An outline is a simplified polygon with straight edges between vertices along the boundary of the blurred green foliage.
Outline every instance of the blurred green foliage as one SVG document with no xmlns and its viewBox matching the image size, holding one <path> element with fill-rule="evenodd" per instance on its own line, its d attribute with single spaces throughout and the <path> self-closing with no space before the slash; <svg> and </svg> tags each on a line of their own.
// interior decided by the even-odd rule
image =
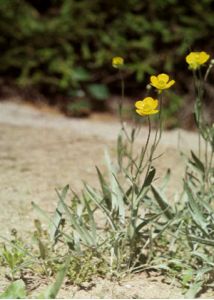
<svg viewBox="0 0 214 300">
<path fill-rule="evenodd" d="M 143 81 L 146 75 L 161 71 L 178 73 L 183 69 L 185 64 L 184 57 L 189 50 L 211 50 L 214 43 L 211 37 L 214 29 L 213 14 L 214 0 L 188 1 L 184 2 L 177 0 L 110 0 L 106 1 L 98 0 L 89 1 L 85 0 L 0 0 L 0 39 L 1 55 L 0 74 L 2 78 L 7 78 L 21 87 L 32 86 L 46 93 L 55 93 L 59 92 L 69 96 L 74 91 L 84 91 L 89 96 L 98 100 L 104 100 L 109 96 L 107 87 L 112 91 L 117 91 L 118 85 L 118 75 L 111 67 L 111 60 L 113 56 L 118 55 L 125 57 L 126 67 L 125 76 L 129 78 L 127 90 L 132 96 L 134 91 L 139 90 L 139 82 Z M 185 77 L 181 75 L 181 87 L 185 82 Z"/>
</svg>

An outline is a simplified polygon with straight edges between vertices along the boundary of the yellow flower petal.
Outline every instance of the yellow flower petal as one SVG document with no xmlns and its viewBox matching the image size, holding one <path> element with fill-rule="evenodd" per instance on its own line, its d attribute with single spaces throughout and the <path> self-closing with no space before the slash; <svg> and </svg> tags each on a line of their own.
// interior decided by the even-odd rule
<svg viewBox="0 0 214 300">
<path fill-rule="evenodd" d="M 194 69 L 200 68 L 200 66 L 207 62 L 207 61 L 210 57 L 210 55 L 203 51 L 201 52 L 192 52 L 187 55 L 185 59 L 186 59 L 186 61 L 189 65 L 190 69 L 196 70 Z"/>
<path fill-rule="evenodd" d="M 136 111 L 139 115 L 144 116 L 145 115 L 142 110 L 137 109 Z"/>
<path fill-rule="evenodd" d="M 155 114 L 159 112 L 160 111 L 156 109 L 158 105 L 158 100 L 154 99 L 151 97 L 147 97 L 142 100 L 140 100 L 136 101 L 135 106 L 137 108 L 136 111 L 138 114 L 142 116 L 147 115 Z"/>
<path fill-rule="evenodd" d="M 153 86 L 156 86 L 154 85 L 158 84 L 158 80 L 156 76 L 155 77 L 154 75 L 150 77 L 150 80 Z"/>
<path fill-rule="evenodd" d="M 199 59 L 201 64 L 203 64 L 207 62 L 207 61 L 210 57 L 210 55 L 203 51 L 199 53 Z"/>
<path fill-rule="evenodd" d="M 169 79 L 169 76 L 167 74 L 163 73 L 161 75 L 160 73 L 157 77 L 159 81 L 163 81 L 163 82 L 167 83 Z"/>
<path fill-rule="evenodd" d="M 160 111 L 158 110 L 154 110 L 150 111 L 149 115 L 158 113 Z"/>
<path fill-rule="evenodd" d="M 136 110 L 137 113 L 142 116 L 151 115 L 156 114 L 160 111 L 158 110 L 153 110 L 149 112 L 147 112 L 140 110 Z"/>
<path fill-rule="evenodd" d="M 147 97 L 143 100 L 144 106 L 148 106 L 153 109 L 155 109 L 158 105 L 158 100 L 154 99 L 151 97 Z"/>
<path fill-rule="evenodd" d="M 155 100 L 154 98 L 153 103 L 153 109 L 156 109 L 158 106 L 158 100 Z"/>
<path fill-rule="evenodd" d="M 124 59 L 122 57 L 116 56 L 118 57 L 113 57 L 112 62 L 112 66 L 115 68 L 120 68 L 124 63 Z"/>
<path fill-rule="evenodd" d="M 169 75 L 165 74 L 166 73 L 162 73 L 157 76 L 151 76 L 150 79 L 151 83 L 149 84 L 156 88 L 159 92 L 165 89 L 167 89 L 176 82 L 174 80 L 169 82 L 168 83 L 169 79 Z"/>
<path fill-rule="evenodd" d="M 168 82 L 166 86 L 166 88 L 170 88 L 174 83 L 175 85 L 175 80 L 172 80 Z"/>
<path fill-rule="evenodd" d="M 186 56 L 186 62 L 189 64 L 193 64 L 191 63 L 195 62 L 197 55 L 197 53 L 195 52 L 191 52 L 190 54 Z"/>
<path fill-rule="evenodd" d="M 136 108 L 141 109 L 143 108 L 143 101 L 142 100 L 138 100 L 137 102 L 136 100 L 135 106 Z"/>
</svg>

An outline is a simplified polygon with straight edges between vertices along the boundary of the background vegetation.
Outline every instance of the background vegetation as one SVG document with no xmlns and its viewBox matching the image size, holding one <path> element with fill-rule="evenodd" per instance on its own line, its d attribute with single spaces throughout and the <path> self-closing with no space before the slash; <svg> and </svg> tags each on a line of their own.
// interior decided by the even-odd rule
<svg viewBox="0 0 214 300">
<path fill-rule="evenodd" d="M 114 55 L 124 56 L 126 63 L 126 95 L 133 97 L 142 97 L 142 93 L 145 87 L 144 81 L 151 74 L 162 71 L 171 73 L 177 82 L 177 87 L 183 95 L 191 95 L 192 87 L 189 83 L 189 78 L 183 76 L 182 70 L 187 67 L 183 57 L 191 50 L 204 50 L 211 54 L 214 44 L 212 37 L 214 27 L 213 16 L 214 4 L 212 0 L 192 1 L 184 2 L 177 0 L 156 0 L 152 1 L 128 0 L 110 0 L 106 1 L 98 0 L 89 1 L 85 0 L 0 0 L 0 38 L 1 56 L 0 73 L 1 85 L 14 85 L 21 90 L 30 91 L 36 91 L 48 97 L 52 103 L 60 102 L 60 105 L 68 111 L 86 114 L 92 109 L 104 108 L 110 94 L 120 94 L 118 73 L 111 70 L 111 60 Z M 174 96 L 173 104 L 169 104 L 168 115 L 171 116 L 181 106 L 182 102 L 181 98 Z"/>
</svg>

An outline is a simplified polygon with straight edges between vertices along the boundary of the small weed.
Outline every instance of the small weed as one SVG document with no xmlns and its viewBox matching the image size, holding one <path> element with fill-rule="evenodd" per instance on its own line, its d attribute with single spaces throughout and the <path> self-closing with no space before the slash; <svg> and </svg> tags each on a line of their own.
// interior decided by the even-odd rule
<svg viewBox="0 0 214 300">
<path fill-rule="evenodd" d="M 92 281 L 95 277 L 102 277 L 107 276 L 109 269 L 108 263 L 105 260 L 99 253 L 97 253 L 93 250 L 88 249 L 83 253 L 79 255 L 78 256 L 76 252 L 71 258 L 70 265 L 68 269 L 67 277 L 72 283 L 77 285 L 82 286 L 83 283 Z"/>
<path fill-rule="evenodd" d="M 10 242 L 6 244 L 7 243 L 2 243 L 0 249 L 1 264 L 5 266 L 9 267 L 10 272 L 8 275 L 11 280 L 14 280 L 17 275 L 19 274 L 23 264 L 26 260 L 27 254 L 27 250 L 22 239 L 17 236 L 17 232 L 14 228 L 11 233 L 12 234 L 12 238 Z"/>
</svg>

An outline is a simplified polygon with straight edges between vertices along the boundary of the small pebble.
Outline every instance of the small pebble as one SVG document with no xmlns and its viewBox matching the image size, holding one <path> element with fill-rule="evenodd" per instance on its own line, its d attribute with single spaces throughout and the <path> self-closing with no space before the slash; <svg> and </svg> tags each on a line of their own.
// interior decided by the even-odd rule
<svg viewBox="0 0 214 300">
<path fill-rule="evenodd" d="M 127 284 L 123 286 L 126 287 L 128 289 L 130 289 L 132 286 L 130 284 Z"/>
</svg>

